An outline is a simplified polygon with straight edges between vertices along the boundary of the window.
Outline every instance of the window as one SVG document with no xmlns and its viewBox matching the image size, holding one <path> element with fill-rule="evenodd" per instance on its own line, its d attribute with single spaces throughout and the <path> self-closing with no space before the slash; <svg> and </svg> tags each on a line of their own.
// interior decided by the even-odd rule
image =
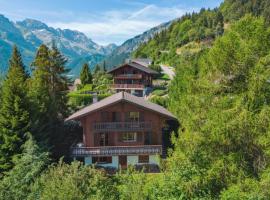
<svg viewBox="0 0 270 200">
<path fill-rule="evenodd" d="M 139 155 L 139 157 L 138 162 L 141 163 L 149 163 L 149 156 L 147 155 Z"/>
<path fill-rule="evenodd" d="M 137 138 L 137 133 L 133 133 L 131 132 L 129 133 L 123 133 L 122 136 L 122 141 L 125 142 L 136 142 Z"/>
<path fill-rule="evenodd" d="M 92 163 L 103 164 L 107 164 L 112 163 L 112 157 L 93 157 L 92 159 Z"/>
<path fill-rule="evenodd" d="M 129 112 L 129 117 L 128 115 L 129 121 L 133 121 L 138 122 L 139 121 L 140 113 L 138 112 Z"/>
</svg>

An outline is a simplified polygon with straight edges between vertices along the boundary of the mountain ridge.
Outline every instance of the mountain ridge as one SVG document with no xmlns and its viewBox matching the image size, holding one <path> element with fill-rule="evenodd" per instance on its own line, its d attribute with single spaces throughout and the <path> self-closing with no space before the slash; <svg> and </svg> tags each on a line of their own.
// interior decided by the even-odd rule
<svg viewBox="0 0 270 200">
<path fill-rule="evenodd" d="M 74 77 L 78 76 L 83 63 L 87 62 L 92 69 L 98 64 L 105 62 L 107 68 L 111 68 L 122 63 L 125 59 L 130 57 L 132 52 L 138 48 L 141 44 L 146 42 L 159 32 L 169 27 L 174 20 L 169 22 L 163 23 L 127 40 L 118 46 L 112 43 L 105 46 L 100 45 L 96 43 L 90 38 L 89 38 L 82 32 L 75 30 L 55 28 L 51 27 L 44 23 L 38 20 L 27 18 L 21 21 L 13 22 L 0 13 L 0 71 L 6 72 L 8 65 L 8 61 L 12 51 L 12 46 L 16 43 L 21 52 L 25 65 L 29 67 L 35 55 L 37 49 L 42 43 L 50 47 L 54 42 L 59 49 L 68 59 L 67 67 L 71 69 L 71 73 Z"/>
<path fill-rule="evenodd" d="M 64 29 L 50 27 L 46 24 L 40 21 L 33 19 L 26 18 L 25 20 L 14 22 L 10 20 L 6 17 L 0 13 L 0 53 L 1 51 L 0 60 L 0 67 L 1 71 L 6 72 L 8 65 L 8 61 L 11 54 L 13 44 L 16 44 L 20 50 L 22 54 L 26 66 L 29 66 L 33 59 L 36 51 L 38 47 L 42 44 L 49 46 L 54 42 L 59 49 L 65 55 L 69 61 L 67 65 L 71 70 L 71 74 L 77 75 L 79 71 L 81 63 L 77 61 L 79 60 L 86 61 L 93 67 L 102 60 L 108 55 L 117 47 L 114 43 L 106 46 L 101 46 L 94 42 L 83 33 L 76 30 Z M 73 65 L 73 63 L 77 63 L 77 65 Z"/>
</svg>

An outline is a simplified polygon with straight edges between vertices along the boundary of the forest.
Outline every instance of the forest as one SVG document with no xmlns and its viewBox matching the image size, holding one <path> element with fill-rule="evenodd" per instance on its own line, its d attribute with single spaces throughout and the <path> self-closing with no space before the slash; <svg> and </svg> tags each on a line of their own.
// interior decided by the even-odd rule
<svg viewBox="0 0 270 200">
<path fill-rule="evenodd" d="M 175 67 L 176 76 L 169 86 L 167 108 L 176 115 L 181 125 L 177 133 L 173 133 L 171 138 L 173 147 L 169 152 L 168 158 L 161 163 L 161 173 L 151 174 L 135 171 L 132 167 L 125 171 L 120 171 L 114 175 L 108 175 L 104 171 L 67 159 L 68 148 L 75 139 L 80 128 L 76 123 L 67 123 L 63 120 L 75 109 L 70 104 L 67 89 L 70 80 L 66 76 L 65 59 L 56 47 L 49 48 L 44 45 L 40 46 L 31 67 L 31 75 L 26 71 L 18 49 L 14 47 L 7 75 L 1 83 L 0 136 L 0 199 L 19 200 L 23 199 L 96 200 L 104 199 L 137 200 L 168 199 L 177 200 L 184 199 L 259 200 L 270 199 L 270 51 L 270 2 L 266 0 L 226 0 L 220 7 L 213 10 L 203 9 L 198 13 L 187 14 L 173 23 L 169 29 L 156 35 L 148 42 L 143 44 L 133 53 L 133 57 L 148 57 L 153 59 L 156 64 L 167 64 Z M 93 79 L 86 66 L 81 75 L 84 83 L 96 87 L 94 79 L 103 72 L 93 73 Z"/>
</svg>

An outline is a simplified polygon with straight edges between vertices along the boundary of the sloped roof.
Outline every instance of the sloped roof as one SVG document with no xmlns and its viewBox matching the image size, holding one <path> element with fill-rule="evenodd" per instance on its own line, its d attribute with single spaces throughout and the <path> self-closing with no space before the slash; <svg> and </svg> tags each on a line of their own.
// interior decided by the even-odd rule
<svg viewBox="0 0 270 200">
<path fill-rule="evenodd" d="M 110 73 L 116 70 L 128 65 L 132 67 L 136 68 L 149 74 L 157 74 L 159 73 L 153 70 L 148 67 L 142 65 L 134 62 L 130 62 L 132 63 L 127 63 L 120 66 L 112 69 L 107 72 Z"/>
<path fill-rule="evenodd" d="M 132 62 L 137 63 L 146 67 L 148 67 L 152 62 L 152 60 L 151 59 L 143 58 L 135 58 L 137 59 L 132 59 Z"/>
<path fill-rule="evenodd" d="M 99 110 L 105 107 L 121 102 L 126 102 L 131 103 L 144 108 L 158 113 L 164 116 L 172 119 L 176 119 L 176 117 L 166 109 L 163 107 L 159 105 L 152 103 L 148 101 L 144 100 L 144 98 L 135 96 L 125 92 L 120 92 L 116 94 L 115 94 L 100 101 L 96 103 L 90 105 L 76 112 L 66 119 L 66 121 L 79 119 L 91 113 Z"/>
</svg>

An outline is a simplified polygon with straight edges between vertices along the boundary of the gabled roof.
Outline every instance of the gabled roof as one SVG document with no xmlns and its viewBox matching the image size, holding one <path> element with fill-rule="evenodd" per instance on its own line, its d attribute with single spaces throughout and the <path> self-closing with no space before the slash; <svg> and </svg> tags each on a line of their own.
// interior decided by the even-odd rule
<svg viewBox="0 0 270 200">
<path fill-rule="evenodd" d="M 143 58 L 138 58 L 130 60 L 135 63 L 137 63 L 146 67 L 148 67 L 152 62 L 152 60 L 151 59 Z"/>
<path fill-rule="evenodd" d="M 137 69 L 145 72 L 149 74 L 157 74 L 159 73 L 153 70 L 148 67 L 142 65 L 134 62 L 130 62 L 132 63 L 127 63 L 120 66 L 112 69 L 107 72 L 110 73 L 116 70 L 128 65 L 129 66 L 133 67 Z"/>
<path fill-rule="evenodd" d="M 176 117 L 166 109 L 163 107 L 159 105 L 152 103 L 148 101 L 144 100 L 144 98 L 135 96 L 125 92 L 120 92 L 116 94 L 115 94 L 100 101 L 96 103 L 90 105 L 76 112 L 66 119 L 66 121 L 73 120 L 77 120 L 91 113 L 99 110 L 109 106 L 120 102 L 124 102 L 131 103 L 149 110 L 160 114 L 171 119 L 176 119 Z"/>
</svg>

